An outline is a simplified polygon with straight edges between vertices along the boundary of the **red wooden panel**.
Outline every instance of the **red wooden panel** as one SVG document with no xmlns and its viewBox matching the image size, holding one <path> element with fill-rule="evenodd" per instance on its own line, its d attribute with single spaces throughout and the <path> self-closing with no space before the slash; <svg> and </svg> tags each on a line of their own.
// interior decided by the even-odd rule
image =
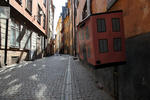
<svg viewBox="0 0 150 100">
<path fill-rule="evenodd" d="M 82 47 L 81 46 L 85 49 L 78 49 L 79 53 L 79 57 L 83 60 L 87 60 L 87 62 L 93 65 L 105 64 L 119 62 L 124 62 L 125 60 L 125 46 L 124 29 L 122 16 L 122 12 L 113 12 L 111 13 L 106 13 L 93 15 L 91 16 L 80 24 L 78 28 L 78 48 Z M 104 39 L 108 40 L 108 52 L 102 53 L 100 52 L 99 47 L 99 41 L 100 39 Z M 121 47 L 121 51 L 115 51 L 114 49 L 114 39 L 117 38 L 121 38 L 116 40 L 115 44 L 119 40 L 121 39 Z M 103 23 L 104 26 L 104 21 L 105 19 L 106 29 L 106 30 L 104 33 L 105 28 L 100 24 L 99 23 L 99 27 L 103 28 L 102 32 L 98 32 L 97 30 L 98 26 L 97 25 L 97 20 L 100 19 L 104 19 L 104 20 L 98 20 Z M 90 39 L 86 39 L 86 28 L 88 27 L 90 37 L 88 38 Z M 79 39 L 79 34 L 80 32 L 80 35 L 82 30 L 82 35 L 84 35 L 84 39 Z M 90 57 L 88 57 L 88 52 L 90 46 Z M 115 48 L 119 48 L 120 47 L 120 46 L 118 43 L 115 47 Z M 118 32 L 113 32 L 112 26 L 113 27 L 114 25 L 114 30 Z M 118 25 L 120 24 L 120 28 Z M 120 23 L 119 24 L 115 24 L 118 23 Z M 99 31 L 101 31 L 100 28 Z M 112 22 L 113 19 L 113 24 Z M 118 31 L 119 30 L 121 31 Z"/>
</svg>

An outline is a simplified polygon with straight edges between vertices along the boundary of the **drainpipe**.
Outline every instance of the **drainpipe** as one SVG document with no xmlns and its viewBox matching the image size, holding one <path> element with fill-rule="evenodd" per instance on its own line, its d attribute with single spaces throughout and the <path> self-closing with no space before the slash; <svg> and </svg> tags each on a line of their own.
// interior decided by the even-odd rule
<svg viewBox="0 0 150 100">
<path fill-rule="evenodd" d="M 6 29 L 5 42 L 5 51 L 4 60 L 4 64 L 7 65 L 7 51 L 8 39 L 8 29 L 9 19 L 6 19 Z"/>
<path fill-rule="evenodd" d="M 6 30 L 5 41 L 5 45 L 4 58 L 4 64 L 7 65 L 7 51 L 8 39 L 8 31 L 9 19 L 6 19 Z M 8 6 L 9 4 L 9 0 L 7 0 Z"/>
<path fill-rule="evenodd" d="M 77 53 L 76 42 L 76 24 L 75 20 L 76 16 L 75 17 L 76 11 L 75 2 L 76 4 L 75 0 L 74 1 L 74 18 L 73 16 L 74 22 L 74 44 L 75 54 L 74 54 L 76 58 Z"/>
</svg>

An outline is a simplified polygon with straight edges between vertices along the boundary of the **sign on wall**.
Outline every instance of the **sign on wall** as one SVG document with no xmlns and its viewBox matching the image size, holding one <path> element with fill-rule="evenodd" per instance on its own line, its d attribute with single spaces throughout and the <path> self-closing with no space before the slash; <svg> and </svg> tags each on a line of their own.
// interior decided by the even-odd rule
<svg viewBox="0 0 150 100">
<path fill-rule="evenodd" d="M 3 19 L 9 19 L 10 17 L 10 7 L 0 6 L 0 18 Z"/>
<path fill-rule="evenodd" d="M 107 10 L 111 8 L 114 3 L 118 1 L 119 0 L 107 0 Z"/>
</svg>

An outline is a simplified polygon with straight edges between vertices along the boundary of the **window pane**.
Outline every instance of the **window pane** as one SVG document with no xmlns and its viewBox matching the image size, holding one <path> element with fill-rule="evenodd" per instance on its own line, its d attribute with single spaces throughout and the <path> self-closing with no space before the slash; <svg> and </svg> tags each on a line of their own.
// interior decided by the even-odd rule
<svg viewBox="0 0 150 100">
<path fill-rule="evenodd" d="M 120 32 L 120 18 L 112 18 L 112 31 L 115 32 Z"/>
<path fill-rule="evenodd" d="M 86 39 L 89 39 L 89 31 L 87 26 L 86 31 Z"/>
<path fill-rule="evenodd" d="M 32 0 L 27 0 L 27 9 L 30 11 L 28 12 L 32 12 Z"/>
<path fill-rule="evenodd" d="M 99 52 L 103 53 L 108 52 L 108 40 L 104 39 L 103 40 L 99 40 Z"/>
<path fill-rule="evenodd" d="M 17 42 L 17 39 L 19 35 L 19 31 L 17 29 L 16 31 L 16 41 L 15 39 L 16 43 L 16 47 L 19 47 L 19 42 Z"/>
<path fill-rule="evenodd" d="M 11 37 L 10 44 L 13 46 L 15 46 L 15 29 L 13 28 L 11 28 Z"/>
<path fill-rule="evenodd" d="M 82 40 L 84 40 L 84 31 L 82 31 Z"/>
<path fill-rule="evenodd" d="M 114 51 L 121 51 L 121 38 L 115 38 L 114 41 Z"/>
<path fill-rule="evenodd" d="M 40 12 L 42 11 L 39 5 L 38 6 L 38 23 L 41 24 L 41 16 Z"/>
<path fill-rule="evenodd" d="M 106 32 L 106 24 L 105 19 L 97 19 L 97 31 L 100 32 Z"/>
</svg>

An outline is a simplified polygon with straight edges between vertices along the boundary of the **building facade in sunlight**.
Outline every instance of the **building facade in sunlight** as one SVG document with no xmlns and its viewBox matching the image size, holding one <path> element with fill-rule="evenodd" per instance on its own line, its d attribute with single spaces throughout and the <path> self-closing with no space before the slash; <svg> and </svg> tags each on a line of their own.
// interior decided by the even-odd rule
<svg viewBox="0 0 150 100">
<path fill-rule="evenodd" d="M 61 22 L 62 28 L 61 33 L 62 35 L 63 45 L 61 49 L 61 53 L 68 54 L 74 55 L 73 54 L 73 50 L 74 52 L 73 47 L 74 49 L 73 44 L 73 40 L 74 42 L 73 35 L 73 18 L 72 3 L 71 5 L 72 1 L 71 0 L 67 0 L 69 1 L 65 4 L 66 5 L 62 7 L 62 13 L 60 15 L 62 19 L 62 24 Z M 59 36 L 58 34 L 57 36 Z"/>
<path fill-rule="evenodd" d="M 56 30 L 57 33 L 55 37 L 55 53 L 63 53 L 64 49 L 63 50 L 64 44 L 62 31 L 63 29 L 62 25 L 63 26 L 62 20 L 62 16 L 60 16 L 57 23 Z"/>
<path fill-rule="evenodd" d="M 0 19 L 0 40 L 1 38 L 0 45 L 1 49 L 0 50 L 0 61 L 2 66 L 4 65 L 8 65 L 22 61 L 27 60 L 32 60 L 43 57 L 46 52 L 45 51 L 46 47 L 47 49 L 47 42 L 50 42 L 49 38 L 53 37 L 52 36 L 53 28 L 53 22 L 48 22 L 53 19 L 54 14 L 50 15 L 50 11 L 54 13 L 53 6 L 53 4 L 51 4 L 51 0 L 3 0 L 0 2 L 0 6 L 9 6 L 10 8 L 10 17 L 8 25 L 6 26 L 6 20 L 2 19 Z M 9 27 L 8 28 L 8 40 L 5 39 L 6 31 L 5 33 L 6 27 Z M 7 51 L 6 51 L 4 50 L 5 48 L 6 41 L 7 41 Z M 47 10 L 50 6 L 52 11 Z M 5 55 L 3 55 L 7 52 L 7 56 Z M 51 26 L 47 26 L 50 24 L 51 24 Z M 6 61 L 3 60 L 6 59 Z M 48 34 L 48 38 L 47 36 Z"/>
</svg>

